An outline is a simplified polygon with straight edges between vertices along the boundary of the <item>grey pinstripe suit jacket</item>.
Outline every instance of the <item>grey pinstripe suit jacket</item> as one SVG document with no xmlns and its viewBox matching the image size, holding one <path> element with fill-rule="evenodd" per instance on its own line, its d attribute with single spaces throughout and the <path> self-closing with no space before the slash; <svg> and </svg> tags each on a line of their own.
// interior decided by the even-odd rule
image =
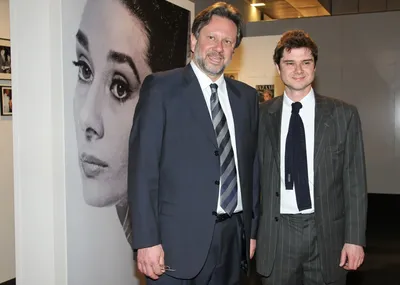
<svg viewBox="0 0 400 285">
<path fill-rule="evenodd" d="M 341 277 L 345 272 L 339 265 L 341 251 L 345 242 L 365 246 L 367 198 L 365 163 L 361 124 L 356 107 L 335 99 L 322 96 L 316 94 L 315 121 L 314 172 L 314 194 L 318 247 L 321 260 L 323 278 L 325 282 L 331 282 Z M 259 143 L 260 174 L 261 180 L 260 221 L 258 231 L 256 259 L 257 271 L 264 276 L 269 276 L 273 268 L 277 241 L 279 237 L 280 193 L 280 135 L 283 95 L 260 105 Z"/>
</svg>

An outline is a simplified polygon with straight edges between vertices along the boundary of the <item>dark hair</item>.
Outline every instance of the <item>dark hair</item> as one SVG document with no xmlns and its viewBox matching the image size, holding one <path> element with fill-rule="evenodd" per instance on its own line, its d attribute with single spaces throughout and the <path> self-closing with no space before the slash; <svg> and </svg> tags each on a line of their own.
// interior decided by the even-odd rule
<svg viewBox="0 0 400 285">
<path fill-rule="evenodd" d="M 239 11 L 233 6 L 224 2 L 218 2 L 208 7 L 199 13 L 194 20 L 192 27 L 192 32 L 196 39 L 198 39 L 201 30 L 204 26 L 208 25 L 214 15 L 229 19 L 234 22 L 237 28 L 237 32 L 235 48 L 239 46 L 243 37 L 243 22 L 242 17 Z"/>
<path fill-rule="evenodd" d="M 281 58 L 282 58 L 284 50 L 289 51 L 294 48 L 309 48 L 314 59 L 314 64 L 316 65 L 318 58 L 318 48 L 314 41 L 313 41 L 309 35 L 302 30 L 292 30 L 284 33 L 282 36 L 275 49 L 273 57 L 274 62 L 279 66 Z"/>
<path fill-rule="evenodd" d="M 149 65 L 153 73 L 154 72 L 162 71 L 184 66 L 186 63 L 188 48 L 190 17 L 190 12 L 165 0 L 120 0 L 129 10 L 131 14 L 139 18 L 144 24 L 149 40 L 149 44 L 147 56 Z"/>
</svg>

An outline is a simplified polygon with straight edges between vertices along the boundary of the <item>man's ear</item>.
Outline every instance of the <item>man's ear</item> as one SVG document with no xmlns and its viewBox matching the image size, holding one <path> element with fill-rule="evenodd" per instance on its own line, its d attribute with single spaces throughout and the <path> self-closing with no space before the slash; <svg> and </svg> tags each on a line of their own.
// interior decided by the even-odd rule
<svg viewBox="0 0 400 285">
<path fill-rule="evenodd" d="M 278 73 L 280 76 L 280 66 L 279 65 L 275 63 L 275 66 Z"/>
<path fill-rule="evenodd" d="M 190 42 L 191 40 L 190 46 L 191 52 L 194 53 L 196 44 L 197 44 L 197 40 L 194 34 L 192 32 L 191 35 Z"/>
</svg>

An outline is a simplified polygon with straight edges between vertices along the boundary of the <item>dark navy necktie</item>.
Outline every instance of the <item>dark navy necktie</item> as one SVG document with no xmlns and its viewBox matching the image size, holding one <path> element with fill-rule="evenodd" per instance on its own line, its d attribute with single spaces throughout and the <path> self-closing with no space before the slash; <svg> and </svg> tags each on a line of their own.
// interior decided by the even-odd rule
<svg viewBox="0 0 400 285">
<path fill-rule="evenodd" d="M 211 90 L 210 107 L 211 108 L 212 120 L 216 136 L 219 149 L 220 165 L 220 182 L 221 186 L 220 201 L 220 206 L 227 214 L 231 215 L 237 206 L 237 176 L 233 150 L 231 143 L 231 139 L 227 123 L 226 118 L 220 104 L 217 91 L 218 85 L 214 83 L 210 85 Z"/>
<path fill-rule="evenodd" d="M 299 114 L 299 110 L 303 107 L 300 102 L 296 102 L 292 104 L 292 112 L 289 125 L 289 128 L 286 140 L 285 163 L 285 183 L 286 189 L 291 190 L 294 184 L 295 189 L 297 204 L 299 211 L 305 210 L 311 208 L 311 202 L 309 186 L 307 163 L 306 142 L 304 127 L 302 120 Z"/>
</svg>

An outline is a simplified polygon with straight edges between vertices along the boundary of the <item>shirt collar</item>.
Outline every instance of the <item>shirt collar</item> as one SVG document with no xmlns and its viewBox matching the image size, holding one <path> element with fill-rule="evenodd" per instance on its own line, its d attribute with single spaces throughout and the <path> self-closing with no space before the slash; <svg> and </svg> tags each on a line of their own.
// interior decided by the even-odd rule
<svg viewBox="0 0 400 285">
<path fill-rule="evenodd" d="M 303 108 L 305 107 L 312 106 L 315 102 L 315 94 L 313 88 L 311 88 L 310 92 L 299 102 L 302 104 Z M 283 100 L 285 105 L 291 108 L 291 104 L 294 103 L 287 95 L 285 91 L 283 96 L 284 96 Z"/>
<path fill-rule="evenodd" d="M 201 70 L 200 69 L 192 60 L 190 63 L 193 70 L 199 82 L 201 89 L 204 90 L 207 88 L 209 88 L 210 84 L 214 83 L 218 85 L 219 88 L 225 84 L 225 80 L 223 74 L 214 82 Z"/>
</svg>

